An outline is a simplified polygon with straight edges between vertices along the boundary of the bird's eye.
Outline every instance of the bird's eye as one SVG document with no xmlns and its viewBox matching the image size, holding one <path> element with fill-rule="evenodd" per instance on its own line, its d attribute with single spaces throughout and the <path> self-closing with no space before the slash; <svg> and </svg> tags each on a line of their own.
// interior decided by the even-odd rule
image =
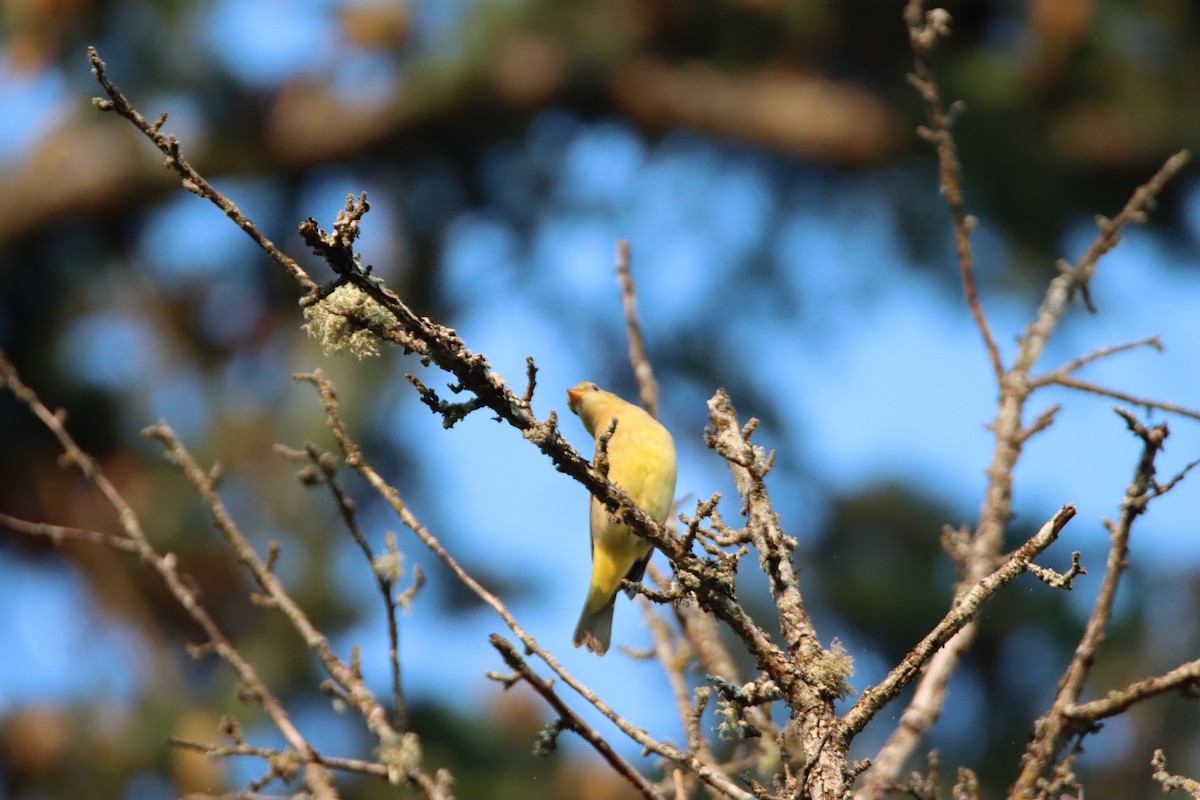
<svg viewBox="0 0 1200 800">
<path fill-rule="evenodd" d="M 599 387 L 594 383 L 590 383 L 589 386 L 590 391 L 594 392 L 599 391 Z"/>
</svg>

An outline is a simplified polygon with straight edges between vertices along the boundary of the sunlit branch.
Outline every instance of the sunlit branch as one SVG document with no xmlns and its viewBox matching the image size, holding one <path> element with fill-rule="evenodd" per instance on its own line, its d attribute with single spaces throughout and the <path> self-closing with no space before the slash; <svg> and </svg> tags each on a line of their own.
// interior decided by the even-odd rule
<svg viewBox="0 0 1200 800">
<path fill-rule="evenodd" d="M 236 205 L 217 190 L 183 158 L 179 142 L 174 135 L 162 134 L 161 129 L 166 120 L 165 112 L 152 124 L 133 106 L 107 76 L 105 65 L 94 47 L 88 47 L 88 57 L 94 75 L 108 96 L 108 100 L 97 98 L 92 102 L 101 111 L 113 111 L 129 121 L 150 140 L 166 156 L 165 165 L 179 174 L 183 188 L 213 203 L 238 227 L 247 233 L 264 252 L 283 269 L 307 292 L 316 291 L 317 285 L 295 261 L 278 249 Z"/>
<path fill-rule="evenodd" d="M 1150 677 L 1137 681 L 1122 689 L 1108 691 L 1103 698 L 1069 706 L 1063 709 L 1063 714 L 1078 726 L 1087 725 L 1120 714 L 1139 702 L 1170 692 L 1184 690 L 1200 686 L 1200 658 L 1183 664 L 1161 675 Z"/>
</svg>

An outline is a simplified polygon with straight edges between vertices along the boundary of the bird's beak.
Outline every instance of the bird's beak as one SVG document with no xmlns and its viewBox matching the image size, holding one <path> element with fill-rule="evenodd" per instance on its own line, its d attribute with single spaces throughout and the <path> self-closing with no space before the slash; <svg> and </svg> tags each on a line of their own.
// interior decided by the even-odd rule
<svg viewBox="0 0 1200 800">
<path fill-rule="evenodd" d="M 576 389 L 568 389 L 567 392 L 569 409 L 578 414 L 578 405 L 584 396 L 584 392 Z"/>
</svg>

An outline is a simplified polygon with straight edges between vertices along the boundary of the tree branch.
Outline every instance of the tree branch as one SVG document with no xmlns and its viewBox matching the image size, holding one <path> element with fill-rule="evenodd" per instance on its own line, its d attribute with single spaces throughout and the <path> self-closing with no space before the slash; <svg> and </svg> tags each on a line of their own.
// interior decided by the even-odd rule
<svg viewBox="0 0 1200 800">
<path fill-rule="evenodd" d="M 969 623 L 979 608 L 1005 585 L 1024 572 L 1029 571 L 1032 560 L 1055 541 L 1063 527 L 1074 517 L 1076 510 L 1071 504 L 1061 508 L 1036 534 L 1010 556 L 1008 560 L 995 571 L 955 598 L 954 606 L 924 639 L 914 647 L 879 685 L 865 689 L 856 703 L 843 717 L 842 722 L 846 736 L 852 738 L 893 698 L 913 679 L 928 662 L 955 634 Z"/>
<path fill-rule="evenodd" d="M 635 287 L 630 268 L 630 247 L 628 241 L 620 239 L 617 243 L 616 270 L 621 291 L 623 312 L 626 324 L 630 360 L 639 390 L 640 403 L 652 417 L 657 417 L 659 412 L 658 389 L 653 370 L 646 353 L 637 315 L 637 307 Z"/>
<path fill-rule="evenodd" d="M 1154 771 L 1152 776 L 1162 787 L 1163 792 L 1176 791 L 1183 791 L 1196 800 L 1200 800 L 1200 782 L 1192 779 L 1167 773 L 1165 755 L 1161 749 L 1156 749 L 1151 760 Z"/>
<path fill-rule="evenodd" d="M 1083 635 L 1059 684 L 1058 691 L 1050 709 L 1034 726 L 1035 734 L 1022 759 L 1022 768 L 1011 794 L 1014 800 L 1032 800 L 1036 795 L 1040 781 L 1063 743 L 1074 731 L 1082 729 L 1068 712 L 1077 702 L 1109 624 L 1118 586 L 1128 563 L 1129 540 L 1134 520 L 1143 512 L 1154 491 L 1155 460 L 1169 432 L 1166 424 L 1147 429 L 1129 412 L 1116 409 L 1144 445 L 1131 482 L 1126 490 L 1118 523 L 1109 527 L 1111 538 L 1105 571 L 1097 598 Z"/>
<path fill-rule="evenodd" d="M 790 659 L 801 663 L 821 650 L 815 630 L 805 609 L 791 562 L 791 551 L 795 546 L 795 540 L 785 535 L 774 512 L 764 481 L 772 465 L 773 457 L 750 443 L 750 437 L 758 421 L 753 419 L 744 428 L 739 424 L 736 412 L 728 395 L 721 389 L 708 403 L 711 427 L 706 433 L 707 443 L 725 460 L 743 501 L 749 535 L 760 555 L 760 566 L 767 577 L 772 595 L 779 613 L 780 626 L 786 642 Z"/>
<path fill-rule="evenodd" d="M 395 595 L 396 581 L 402 573 L 403 557 L 396 549 L 394 535 L 389 532 L 387 536 L 387 553 L 377 557 L 359 527 L 354 504 L 345 493 L 336 479 L 337 458 L 332 454 L 319 452 L 314 444 L 308 443 L 303 451 L 332 495 L 347 530 L 367 560 L 384 604 L 387 621 L 389 647 L 388 660 L 391 673 L 393 700 L 391 724 L 401 732 L 407 728 L 407 714 L 401 678 L 401 666 L 399 660 L 399 632 L 397 618 L 398 603 Z M 414 586 L 419 588 L 421 580 L 419 573 L 415 573 Z"/>
<path fill-rule="evenodd" d="M 1083 367 L 1109 357 L 1141 347 L 1150 347 L 1160 353 L 1164 350 L 1160 337 L 1156 335 L 1139 340 L 1118 345 L 1098 348 L 1086 355 L 1075 358 L 1046 374 L 1032 378 L 1029 384 L 1034 388 L 1054 382 L 1056 377 L 1069 376 Z"/>
<path fill-rule="evenodd" d="M 1183 664 L 1161 675 L 1145 678 L 1119 690 L 1110 690 L 1104 698 L 1064 707 L 1062 714 L 1072 722 L 1071 727 L 1081 729 L 1089 727 L 1094 722 L 1120 714 L 1137 703 L 1168 692 L 1194 688 L 1200 684 L 1200 658 Z"/>
<path fill-rule="evenodd" d="M 647 800 L 664 800 L 663 796 L 630 764 L 616 753 L 600 733 L 590 726 L 570 708 L 554 690 L 552 686 L 533 671 L 509 641 L 497 634 L 492 634 L 488 640 L 498 650 L 508 666 L 516 671 L 555 711 L 562 726 L 574 732 L 595 749 L 599 754 L 617 773 L 623 777 Z"/>
<path fill-rule="evenodd" d="M 150 140 L 166 156 L 165 166 L 177 172 L 185 189 L 213 203 L 242 230 L 246 232 L 265 253 L 291 276 L 306 293 L 316 291 L 317 285 L 295 261 L 278 249 L 236 205 L 217 190 L 183 158 L 178 141 L 174 135 L 164 135 L 160 130 L 166 119 L 166 113 L 162 114 L 156 122 L 150 123 L 128 101 L 107 76 L 106 67 L 93 46 L 87 50 L 93 74 L 108 95 L 108 99 L 95 98 L 92 103 L 102 111 L 113 111 L 129 121 Z"/>
<path fill-rule="evenodd" d="M 1063 375 L 1052 375 L 1045 376 L 1045 385 L 1056 385 L 1114 399 L 1150 410 L 1157 410 L 1178 415 L 1200 421 L 1200 411 L 1187 408 L 1168 402 L 1139 397 L 1120 391 L 1106 388 L 1094 383 Z"/>
<path fill-rule="evenodd" d="M 928 61 L 937 39 L 949 35 L 950 15 L 943 9 L 934 9 L 925 13 L 923 0 L 909 0 L 903 13 L 915 59 L 914 74 L 910 75 L 910 83 L 926 103 L 930 119 L 930 128 L 922 128 L 917 132 L 935 145 L 939 164 L 940 192 L 950 211 L 964 295 L 973 318 L 983 340 L 997 385 L 1001 383 L 1005 372 L 1001 356 L 979 299 L 976 285 L 970 236 L 977 223 L 975 218 L 967 214 L 961 187 L 961 168 L 957 154 L 957 146 L 951 132 L 955 116 L 965 107 L 960 103 L 952 104 L 949 111 L 943 110 L 938 87 Z"/>
</svg>

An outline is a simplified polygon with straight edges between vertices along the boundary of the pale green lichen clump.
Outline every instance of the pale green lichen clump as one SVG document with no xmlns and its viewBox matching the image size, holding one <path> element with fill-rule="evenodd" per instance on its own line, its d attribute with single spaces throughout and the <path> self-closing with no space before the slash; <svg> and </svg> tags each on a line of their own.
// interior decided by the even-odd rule
<svg viewBox="0 0 1200 800">
<path fill-rule="evenodd" d="M 853 691 L 847 680 L 854 672 L 853 660 L 838 639 L 834 639 L 829 650 L 824 650 L 812 660 L 810 667 L 810 673 L 814 681 L 825 688 L 831 696 L 842 699 L 850 695 Z"/>
<path fill-rule="evenodd" d="M 305 308 L 303 312 L 307 321 L 303 326 L 310 336 L 318 340 L 326 356 L 347 350 L 359 359 L 379 355 L 378 338 L 372 329 L 386 329 L 397 325 L 396 317 L 359 288 L 349 284 L 342 284 L 320 301 Z"/>
<path fill-rule="evenodd" d="M 403 554 L 389 549 L 389 552 L 376 555 L 372 561 L 372 567 L 378 577 L 395 584 L 404 573 L 404 558 Z"/>
<path fill-rule="evenodd" d="M 404 777 L 419 767 L 422 760 L 422 750 L 416 733 L 409 732 L 400 737 L 394 737 L 389 741 L 382 743 L 378 751 L 379 759 L 387 768 L 389 782 L 397 786 L 403 781 Z"/>
</svg>

